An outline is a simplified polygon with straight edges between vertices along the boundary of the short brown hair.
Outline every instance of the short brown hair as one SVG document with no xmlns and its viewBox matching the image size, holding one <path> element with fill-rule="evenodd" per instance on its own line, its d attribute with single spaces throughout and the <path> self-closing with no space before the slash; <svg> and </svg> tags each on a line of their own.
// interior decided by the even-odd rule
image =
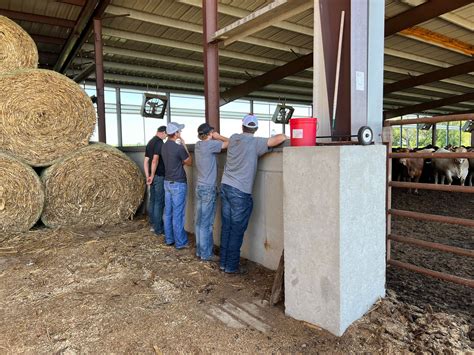
<svg viewBox="0 0 474 355">
<path fill-rule="evenodd" d="M 258 127 L 253 128 L 247 127 L 243 125 L 242 126 L 242 131 L 245 133 L 249 133 L 253 134 L 257 131 Z"/>
</svg>

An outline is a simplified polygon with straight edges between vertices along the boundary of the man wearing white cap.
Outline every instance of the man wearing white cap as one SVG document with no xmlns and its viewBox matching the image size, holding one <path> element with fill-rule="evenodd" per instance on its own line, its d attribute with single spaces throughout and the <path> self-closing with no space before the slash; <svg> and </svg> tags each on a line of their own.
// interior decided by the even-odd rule
<svg viewBox="0 0 474 355">
<path fill-rule="evenodd" d="M 188 248 L 188 238 L 184 229 L 186 197 L 187 191 L 187 180 L 184 165 L 192 166 L 192 158 L 181 136 L 181 131 L 185 125 L 174 122 L 170 122 L 167 126 L 166 131 L 168 138 L 167 142 L 163 144 L 162 151 L 162 156 L 165 167 L 165 177 L 164 181 L 165 195 L 165 216 L 164 220 L 165 238 L 165 243 L 170 246 L 173 245 L 178 249 Z"/>
<path fill-rule="evenodd" d="M 286 140 L 285 134 L 279 134 L 269 138 L 253 137 L 258 128 L 258 119 L 253 115 L 245 115 L 242 124 L 242 134 L 235 134 L 230 137 L 227 155 L 227 159 L 222 180 L 221 191 L 221 206 L 222 222 L 220 252 L 220 269 L 231 274 L 236 274 L 245 272 L 239 267 L 240 255 L 240 249 L 242 245 L 244 234 L 247 228 L 253 207 L 252 191 L 257 169 L 258 158 L 268 152 L 269 148 L 277 146 Z"/>
</svg>

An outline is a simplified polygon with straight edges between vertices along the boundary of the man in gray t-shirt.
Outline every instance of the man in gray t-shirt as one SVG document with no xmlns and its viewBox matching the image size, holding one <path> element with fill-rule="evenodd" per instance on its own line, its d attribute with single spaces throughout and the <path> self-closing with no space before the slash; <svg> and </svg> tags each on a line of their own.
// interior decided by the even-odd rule
<svg viewBox="0 0 474 355">
<path fill-rule="evenodd" d="M 252 191 L 258 164 L 258 158 L 268 152 L 270 148 L 278 145 L 286 140 L 286 136 L 281 134 L 268 138 L 253 137 L 258 127 L 258 119 L 253 115 L 246 115 L 242 123 L 243 134 L 235 134 L 230 137 L 226 163 L 222 179 L 221 192 L 221 205 L 222 223 L 220 253 L 220 269 L 228 273 L 240 273 L 244 271 L 239 268 L 240 252 L 245 231 L 247 228 L 253 207 Z"/>
<path fill-rule="evenodd" d="M 195 164 L 197 172 L 197 180 L 195 194 L 195 225 L 196 247 L 196 255 L 204 261 L 217 261 L 218 259 L 213 252 L 213 226 L 215 215 L 216 199 L 217 193 L 216 189 L 217 171 L 217 155 L 223 149 L 227 148 L 228 143 L 228 139 L 219 135 L 208 123 L 204 123 L 198 127 L 198 136 L 200 140 L 195 144 Z"/>
</svg>

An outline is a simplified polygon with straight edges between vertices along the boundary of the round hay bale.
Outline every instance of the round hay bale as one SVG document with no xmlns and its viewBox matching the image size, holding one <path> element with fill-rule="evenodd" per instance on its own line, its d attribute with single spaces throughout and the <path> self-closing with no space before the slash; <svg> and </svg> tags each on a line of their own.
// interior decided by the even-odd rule
<svg viewBox="0 0 474 355">
<path fill-rule="evenodd" d="M 79 85 L 65 76 L 53 71 L 37 69 L 30 69 L 0 75 L 0 133 L 0 149 L 22 158 L 32 166 L 48 166 L 81 147 L 87 146 L 90 138 L 93 133 L 96 121 L 95 109 L 88 95 L 83 91 Z"/>
<path fill-rule="evenodd" d="M 23 232 L 29 230 L 39 219 L 43 209 L 44 201 L 44 193 L 43 186 L 37 174 L 31 167 L 16 158 L 4 153 L 0 153 L 0 232 Z"/>
<path fill-rule="evenodd" d="M 41 177 L 45 187 L 45 207 L 41 218 L 44 224 L 51 227 L 62 226 L 74 226 L 78 225 L 89 227 L 115 224 L 132 218 L 143 199 L 145 190 L 145 179 L 137 165 L 123 153 L 113 147 L 100 143 L 96 143 L 69 155 L 59 162 L 44 170 Z"/>
<path fill-rule="evenodd" d="M 38 62 L 38 51 L 35 43 L 28 33 L 21 28 L 18 24 L 4 16 L 0 16 L 0 74 L 1 74 L 24 68 L 37 68 Z"/>
</svg>

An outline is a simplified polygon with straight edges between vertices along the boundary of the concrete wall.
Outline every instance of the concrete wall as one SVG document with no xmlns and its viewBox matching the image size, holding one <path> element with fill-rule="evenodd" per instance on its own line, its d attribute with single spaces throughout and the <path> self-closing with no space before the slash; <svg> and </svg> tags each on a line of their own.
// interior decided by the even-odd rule
<svg viewBox="0 0 474 355">
<path fill-rule="evenodd" d="M 279 261 L 283 248 L 283 210 L 282 149 L 266 155 L 260 159 L 253 193 L 254 203 L 254 208 L 244 240 L 242 251 L 242 257 L 258 263 L 274 271 L 278 266 Z M 196 177 L 193 167 L 186 167 L 188 182 L 188 192 L 186 210 L 186 217 L 185 230 L 194 234 L 194 181 Z M 221 225 L 220 210 L 220 199 L 218 199 L 216 218 L 214 228 L 214 243 L 219 246 Z M 143 171 L 144 151 L 124 151 Z M 221 179 L 225 162 L 226 154 L 224 153 L 218 156 L 218 182 Z"/>
<path fill-rule="evenodd" d="M 363 315 L 377 299 L 385 295 L 385 206 L 386 180 L 385 159 L 386 151 L 383 145 L 367 146 L 311 147 L 285 148 L 283 163 L 284 198 L 285 272 L 285 297 L 286 313 L 294 318 L 307 321 L 322 327 L 339 336 L 343 334 L 349 325 Z"/>
</svg>

